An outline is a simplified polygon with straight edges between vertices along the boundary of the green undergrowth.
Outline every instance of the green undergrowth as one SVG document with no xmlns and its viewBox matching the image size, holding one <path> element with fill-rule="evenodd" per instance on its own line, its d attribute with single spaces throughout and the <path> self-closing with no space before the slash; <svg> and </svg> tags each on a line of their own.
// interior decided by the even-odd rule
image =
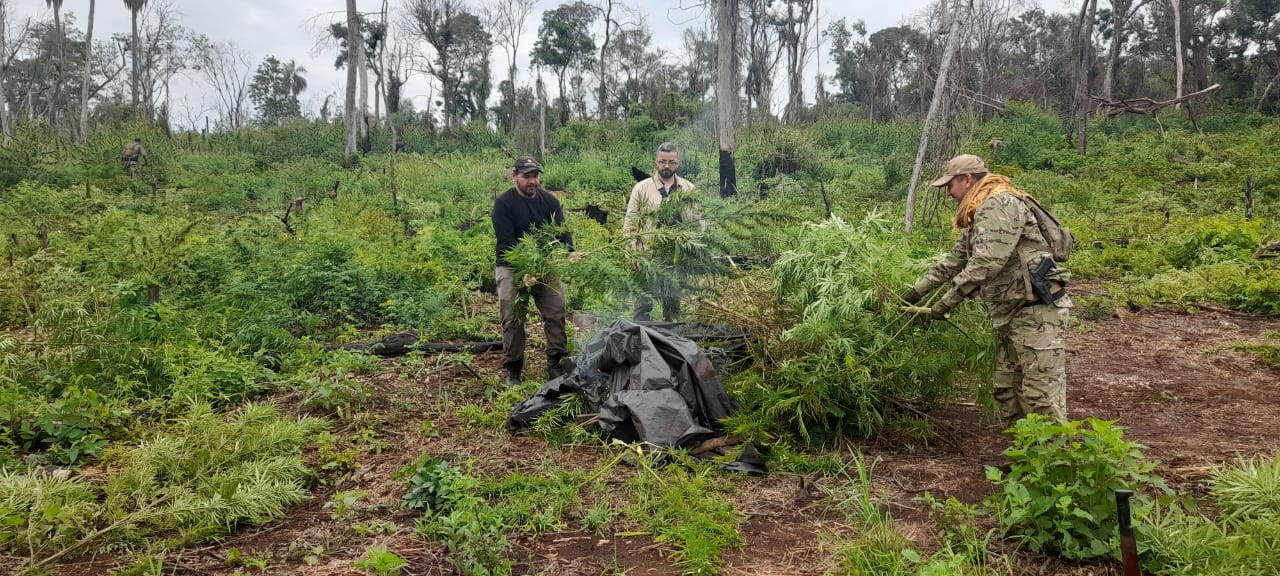
<svg viewBox="0 0 1280 576">
<path fill-rule="evenodd" d="M 732 498 L 736 481 L 711 463 L 700 462 L 676 452 L 649 452 L 638 446 L 615 445 L 594 470 L 567 469 L 548 464 L 537 466 L 537 470 L 511 472 L 493 476 L 475 473 L 471 464 L 452 465 L 436 457 L 425 456 L 398 476 L 406 480 L 408 488 L 400 502 L 407 508 L 422 511 L 415 532 L 426 539 L 444 543 L 454 567 L 462 574 L 510 574 L 512 565 L 506 556 L 512 536 L 530 536 L 576 528 L 602 535 L 616 534 L 630 522 L 671 548 L 672 560 L 686 574 L 718 574 L 726 552 L 745 544 L 736 527 L 741 520 Z M 612 489 L 605 479 L 622 460 L 629 460 L 636 466 L 629 472 L 625 490 Z"/>
<path fill-rule="evenodd" d="M 631 497 L 625 513 L 646 528 L 657 541 L 673 547 L 672 560 L 686 575 L 705 575 L 718 574 L 726 552 L 743 547 L 746 542 L 736 528 L 743 518 L 733 502 L 735 483 L 714 465 L 681 458 L 676 463 L 660 468 L 645 454 L 637 453 L 638 468 L 627 482 Z"/>
<path fill-rule="evenodd" d="M 1138 527 L 1140 556 L 1146 573 L 1160 576 L 1192 574 L 1210 576 L 1234 574 L 1260 575 L 1273 573 L 1280 564 L 1280 460 L 1273 456 L 1245 459 L 1216 471 L 1207 483 L 1209 496 L 1218 511 L 1216 517 L 1207 517 L 1198 513 L 1195 507 L 1175 502 L 1156 508 L 1148 523 Z"/>
<path fill-rule="evenodd" d="M 852 530 L 847 534 L 821 534 L 832 549 L 832 562 L 836 568 L 828 573 L 852 576 L 888 575 L 893 576 L 942 576 L 947 575 L 984 576 L 1008 573 L 1002 558 L 990 552 L 990 533 L 983 534 L 974 526 L 979 514 L 976 507 L 963 504 L 953 498 L 939 502 L 926 493 L 921 500 L 937 524 L 933 535 L 940 547 L 931 553 L 920 549 L 898 529 L 891 513 L 887 511 L 888 495 L 876 495 L 872 482 L 875 461 L 867 461 L 861 454 L 853 454 L 843 480 L 824 501 L 826 513 L 841 518 Z"/>
<path fill-rule="evenodd" d="M 104 459 L 105 480 L 96 484 L 83 477 L 35 469 L 0 473 L 0 546 L 15 554 L 30 555 L 23 568 L 31 570 L 101 548 L 126 554 L 155 555 L 222 537 L 241 526 L 261 524 L 282 516 L 289 507 L 303 502 L 314 475 L 304 464 L 300 450 L 328 424 L 316 419 L 285 420 L 274 407 L 248 404 L 226 418 L 213 413 L 207 405 L 197 405 L 136 446 L 114 448 Z"/>
</svg>

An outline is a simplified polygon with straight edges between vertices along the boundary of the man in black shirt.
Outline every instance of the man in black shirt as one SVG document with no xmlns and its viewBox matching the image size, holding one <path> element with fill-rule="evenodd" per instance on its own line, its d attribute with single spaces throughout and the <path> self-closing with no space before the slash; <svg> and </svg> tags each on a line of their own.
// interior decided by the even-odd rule
<svg viewBox="0 0 1280 576">
<path fill-rule="evenodd" d="M 518 157 L 515 162 L 512 173 L 513 187 L 496 198 L 491 216 L 496 239 L 496 264 L 495 277 L 498 290 L 503 340 L 504 365 L 508 372 L 507 385 L 512 386 L 520 384 L 526 341 L 525 326 L 528 296 L 532 296 L 542 318 L 545 332 L 548 377 L 553 379 L 561 374 L 561 363 L 567 353 L 565 294 L 564 285 L 552 275 L 539 278 L 529 275 L 517 282 L 513 269 L 504 258 L 505 253 L 516 245 L 523 236 L 544 225 L 556 226 L 564 223 L 563 209 L 555 196 L 540 188 L 540 165 L 531 157 Z M 558 240 L 572 252 L 572 236 L 567 232 L 558 236 Z M 581 254 L 571 252 L 570 259 L 576 261 Z"/>
</svg>

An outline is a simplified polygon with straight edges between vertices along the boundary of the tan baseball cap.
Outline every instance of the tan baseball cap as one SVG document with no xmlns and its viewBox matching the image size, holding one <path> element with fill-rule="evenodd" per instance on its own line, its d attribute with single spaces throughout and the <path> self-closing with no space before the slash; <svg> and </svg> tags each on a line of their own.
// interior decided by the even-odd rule
<svg viewBox="0 0 1280 576">
<path fill-rule="evenodd" d="M 963 154 L 952 158 L 947 162 L 944 175 L 931 182 L 931 186 L 937 187 L 946 186 L 956 175 L 988 173 L 988 170 L 984 162 L 980 157 L 970 154 Z"/>
</svg>

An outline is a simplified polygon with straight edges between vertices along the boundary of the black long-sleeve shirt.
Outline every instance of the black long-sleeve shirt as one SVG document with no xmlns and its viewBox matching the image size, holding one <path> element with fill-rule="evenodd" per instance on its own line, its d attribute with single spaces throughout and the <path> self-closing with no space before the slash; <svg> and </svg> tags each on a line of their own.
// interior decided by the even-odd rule
<svg viewBox="0 0 1280 576">
<path fill-rule="evenodd" d="M 491 215 L 496 240 L 496 262 L 498 266 L 511 267 L 502 256 L 516 245 L 520 239 L 535 228 L 545 225 L 560 225 L 564 223 L 563 209 L 558 199 L 552 193 L 539 189 L 533 199 L 522 198 L 514 187 L 496 197 Z M 570 233 L 566 232 L 558 236 L 559 241 L 565 245 L 568 250 L 573 251 L 572 237 Z"/>
</svg>

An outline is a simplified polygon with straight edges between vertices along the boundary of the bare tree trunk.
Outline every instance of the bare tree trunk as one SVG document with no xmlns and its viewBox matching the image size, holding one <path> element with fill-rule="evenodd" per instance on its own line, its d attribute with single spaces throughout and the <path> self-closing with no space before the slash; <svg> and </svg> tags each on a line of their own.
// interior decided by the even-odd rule
<svg viewBox="0 0 1280 576">
<path fill-rule="evenodd" d="M 1174 18 L 1174 37 L 1176 69 L 1176 89 L 1175 98 L 1181 98 L 1183 94 L 1184 62 L 1182 43 L 1182 37 L 1180 7 L 1180 0 L 1171 0 L 1171 4 Z M 1182 106 L 1179 103 L 1177 107 Z"/>
<path fill-rule="evenodd" d="M 958 45 L 960 13 L 958 4 L 951 10 L 948 36 L 942 57 L 929 108 L 922 131 L 908 190 L 905 221 L 905 230 L 908 234 L 912 231 L 919 180 L 925 153 L 928 145 L 929 136 L 942 104 L 950 68 Z M 943 0 L 943 8 L 946 9 L 946 0 Z"/>
<path fill-rule="evenodd" d="M 539 72 L 536 82 L 536 90 L 539 103 L 539 161 L 544 161 L 546 157 L 546 114 L 547 102 L 545 85 Z"/>
<path fill-rule="evenodd" d="M 356 122 L 357 118 L 356 110 L 357 68 L 359 63 L 358 56 L 353 56 L 355 47 L 359 45 L 361 36 L 360 32 L 356 6 L 356 0 L 347 0 L 348 49 L 349 51 L 346 90 L 344 104 L 346 134 L 344 152 L 348 163 L 356 152 L 357 130 Z"/>
<path fill-rule="evenodd" d="M 1080 155 L 1085 155 L 1087 151 L 1087 142 L 1089 90 L 1093 57 L 1093 46 L 1092 37 L 1094 20 L 1096 15 L 1096 6 L 1097 0 L 1085 0 L 1087 8 L 1082 24 L 1078 48 L 1078 61 L 1076 69 L 1076 83 L 1073 104 L 1076 131 L 1075 136 L 1077 150 Z"/>
<path fill-rule="evenodd" d="M 800 122 L 804 107 L 803 83 L 804 63 L 808 53 L 807 36 L 810 19 L 813 18 L 815 0 L 811 0 L 798 6 L 796 1 L 787 2 L 787 24 L 783 31 L 788 63 L 788 102 L 784 109 L 784 123 L 793 124 Z"/>
<path fill-rule="evenodd" d="M 390 189 L 392 194 L 393 206 L 398 206 L 398 196 L 399 188 L 396 173 L 397 143 L 397 131 L 390 114 L 392 104 L 388 99 L 387 104 L 388 112 L 386 122 L 390 133 L 389 166 L 389 175 Z M 380 48 L 387 43 L 389 30 L 385 25 L 387 19 L 388 5 L 387 0 L 383 0 L 382 7 L 382 18 L 384 25 L 384 36 L 380 44 L 379 57 L 379 68 L 382 72 L 379 76 L 379 84 L 381 84 L 381 78 L 386 72 L 386 66 L 385 51 Z M 407 232 L 410 223 L 406 220 L 405 224 Z M 385 92 L 382 98 L 386 98 Z"/>
<path fill-rule="evenodd" d="M 7 1 L 0 0 L 0 133 L 5 147 L 10 146 L 12 138 L 12 128 L 6 89 L 9 54 L 7 33 L 8 19 Z"/>
<path fill-rule="evenodd" d="M 358 121 L 359 137 L 361 141 L 361 146 L 364 151 L 368 152 L 369 124 L 369 114 L 368 107 L 369 101 L 368 78 L 368 65 L 366 51 L 362 33 L 356 37 L 360 40 L 354 52 L 357 57 L 359 76 L 359 97 L 360 101 L 358 109 L 359 116 Z"/>
<path fill-rule="evenodd" d="M 1124 27 L 1128 17 L 1130 0 L 1111 0 L 1113 11 L 1112 41 L 1108 49 L 1108 56 L 1101 89 L 1102 97 L 1107 101 L 1112 101 L 1113 78 L 1118 64 L 1119 52 L 1125 36 Z"/>
<path fill-rule="evenodd" d="M 719 140 L 719 184 L 721 197 L 735 196 L 737 191 L 736 170 L 734 155 L 736 148 L 735 124 L 737 113 L 738 94 L 737 29 L 739 10 L 739 0 L 717 0 L 717 62 L 718 70 L 717 87 L 718 115 L 717 124 Z"/>
<path fill-rule="evenodd" d="M 65 35 L 60 14 L 61 2 L 57 1 L 53 5 L 55 32 L 57 36 L 57 45 L 58 57 L 55 63 L 55 74 L 52 98 L 49 105 L 49 125 L 56 132 L 57 128 L 59 107 L 61 105 L 64 80 L 64 69 L 66 64 L 65 53 Z"/>
<path fill-rule="evenodd" d="M 132 56 L 131 61 L 132 66 L 131 73 L 131 103 L 136 114 L 139 103 L 139 75 L 138 61 L 140 58 L 140 42 L 138 32 L 138 11 L 131 11 L 132 30 L 131 43 Z"/>
<path fill-rule="evenodd" d="M 381 70 L 379 74 L 375 75 L 374 82 L 375 84 L 373 98 L 374 105 L 373 120 L 374 124 L 380 124 L 382 117 L 382 103 L 385 99 L 385 92 L 383 78 L 383 73 Z M 382 51 L 380 46 L 378 57 L 381 66 L 384 59 Z"/>
<path fill-rule="evenodd" d="M 606 52 L 611 39 L 613 0 L 605 0 L 605 9 L 603 13 L 604 27 L 604 37 L 600 47 L 598 66 L 599 70 L 599 117 L 602 122 L 608 120 L 608 82 L 606 60 Z"/>
<path fill-rule="evenodd" d="M 79 142 L 83 144 L 87 142 L 89 109 L 88 102 L 91 81 L 92 61 L 92 47 L 96 0 L 90 0 L 86 34 L 85 63 L 83 72 L 80 105 L 80 119 Z"/>
<path fill-rule="evenodd" d="M 1280 72 L 1278 72 L 1267 84 L 1258 101 L 1256 109 L 1260 113 L 1269 93 L 1280 77 Z"/>
</svg>

